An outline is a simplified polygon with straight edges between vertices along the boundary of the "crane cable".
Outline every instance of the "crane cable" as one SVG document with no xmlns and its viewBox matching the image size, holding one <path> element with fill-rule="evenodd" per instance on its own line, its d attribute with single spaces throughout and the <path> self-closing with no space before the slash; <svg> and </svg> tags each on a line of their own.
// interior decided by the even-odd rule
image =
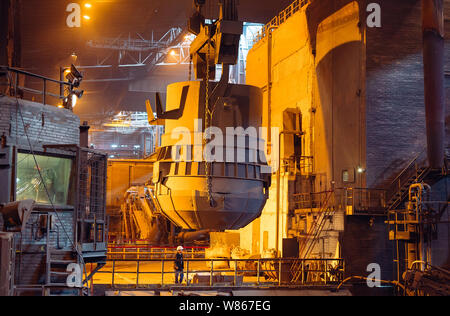
<svg viewBox="0 0 450 316">
<path fill-rule="evenodd" d="M 30 149 L 32 155 L 40 178 L 41 178 L 41 183 L 44 188 L 55 215 L 57 219 L 60 223 L 64 233 L 69 241 L 73 247 L 81 262 L 86 279 L 87 281 L 87 277 L 86 264 L 84 258 L 82 254 L 79 250 L 75 243 L 69 235 L 64 225 L 64 224 L 57 211 L 52 198 L 51 197 L 43 177 L 38 163 L 31 143 L 20 107 L 20 103 L 16 97 L 17 106 L 21 119 L 24 130 Z M 49 236 L 46 237 L 49 238 Z"/>
<path fill-rule="evenodd" d="M 210 127 L 212 119 L 212 112 L 210 109 L 210 99 L 209 92 L 210 84 L 209 80 L 210 80 L 209 64 L 211 45 L 211 41 L 212 40 L 208 39 L 207 47 L 206 64 L 205 100 L 205 125 L 204 130 L 205 128 L 205 134 L 203 138 L 204 148 L 204 155 L 207 144 L 207 139 L 211 139 L 210 131 L 209 127 Z M 211 168 L 212 164 L 207 160 L 210 158 L 205 155 L 204 160 L 205 158 L 205 172 L 207 183 L 207 188 L 208 200 L 211 207 L 214 207 L 215 203 L 212 194 L 212 183 Z M 209 134 L 206 134 L 207 130 Z"/>
</svg>

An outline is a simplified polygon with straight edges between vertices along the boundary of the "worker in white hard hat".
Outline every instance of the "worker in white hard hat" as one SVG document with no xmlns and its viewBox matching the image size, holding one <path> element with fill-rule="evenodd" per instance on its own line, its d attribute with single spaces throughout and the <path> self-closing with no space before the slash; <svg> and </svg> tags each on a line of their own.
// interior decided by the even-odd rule
<svg viewBox="0 0 450 316">
<path fill-rule="evenodd" d="M 180 283 L 181 284 L 183 280 L 184 274 L 183 272 L 184 268 L 184 263 L 183 252 L 184 248 L 182 246 L 178 246 L 177 249 L 176 258 L 174 263 L 175 275 L 175 282 L 176 284 Z"/>
</svg>

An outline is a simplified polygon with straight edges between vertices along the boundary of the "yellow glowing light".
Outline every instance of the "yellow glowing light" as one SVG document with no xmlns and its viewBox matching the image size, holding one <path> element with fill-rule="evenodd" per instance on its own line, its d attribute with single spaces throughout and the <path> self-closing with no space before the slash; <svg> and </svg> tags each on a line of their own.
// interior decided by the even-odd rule
<svg viewBox="0 0 450 316">
<path fill-rule="evenodd" d="M 172 50 L 170 53 L 171 56 L 175 56 L 176 54 L 175 50 Z"/>
<path fill-rule="evenodd" d="M 57 108 L 63 108 L 65 107 L 61 104 L 57 106 L 59 107 Z"/>
<path fill-rule="evenodd" d="M 86 8 L 90 8 L 93 6 L 89 3 L 86 3 L 85 6 Z"/>
<path fill-rule="evenodd" d="M 84 15 L 83 18 L 87 20 L 90 20 L 90 16 L 86 15 Z"/>
<path fill-rule="evenodd" d="M 118 122 L 116 123 L 107 123 L 103 124 L 103 126 L 108 127 L 131 127 L 131 124 L 129 123 L 122 123 Z"/>
<path fill-rule="evenodd" d="M 69 69 L 67 69 L 63 72 L 66 74 L 70 73 L 72 71 Z"/>
</svg>

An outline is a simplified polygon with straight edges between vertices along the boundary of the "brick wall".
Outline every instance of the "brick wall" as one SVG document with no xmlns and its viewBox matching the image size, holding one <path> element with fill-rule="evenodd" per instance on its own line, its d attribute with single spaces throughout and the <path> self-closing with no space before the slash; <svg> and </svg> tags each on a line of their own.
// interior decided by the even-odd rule
<svg viewBox="0 0 450 316">
<path fill-rule="evenodd" d="M 34 150 L 41 151 L 44 144 L 79 144 L 79 130 L 80 120 L 76 115 L 67 110 L 23 100 L 18 100 L 4 96 L 0 96 L 0 136 L 7 136 L 7 146 L 16 146 L 20 149 L 29 150 L 29 145 L 25 133 L 26 129 Z M 39 236 L 39 214 L 33 214 L 29 219 L 25 229 L 18 241 L 17 249 L 21 251 L 16 258 L 16 285 L 25 285 L 44 284 L 46 272 L 46 253 L 47 233 L 45 232 Z M 58 217 L 51 211 L 52 219 L 52 230 L 49 235 L 49 243 L 51 247 L 71 248 L 74 232 L 73 211 L 58 211 Z M 0 178 L 0 185 L 10 185 L 1 182 Z"/>
<path fill-rule="evenodd" d="M 18 100 L 4 96 L 0 96 L 0 136 L 4 135 L 8 137 L 8 144 L 17 144 L 28 145 L 25 133 L 25 128 L 29 136 L 33 146 L 40 147 L 45 144 L 79 144 L 79 132 L 80 118 L 67 109 L 60 109 L 53 106 L 44 105 L 24 100 Z M 18 108 L 18 102 L 20 109 Z"/>
<path fill-rule="evenodd" d="M 49 243 L 52 248 L 70 248 L 74 237 L 73 213 L 72 211 L 59 211 L 57 215 L 53 212 L 49 213 L 52 222 Z M 39 237 L 39 214 L 33 214 L 29 219 L 26 228 L 22 234 L 22 240 L 23 244 L 46 245 L 47 239 L 47 235 L 45 234 L 41 237 Z"/>
<path fill-rule="evenodd" d="M 39 214 L 33 214 L 29 219 L 25 229 L 21 236 L 21 251 L 17 254 L 16 263 L 16 284 L 20 285 L 43 284 L 45 279 L 46 271 L 46 250 L 47 234 L 44 233 L 40 238 L 38 233 L 39 227 Z M 58 212 L 58 217 L 52 212 L 49 213 L 52 218 L 52 227 L 49 235 L 50 240 L 49 245 L 53 248 L 62 248 L 67 249 L 71 248 L 71 239 L 73 242 L 74 236 L 73 212 L 68 211 Z M 63 226 L 67 233 L 64 233 Z"/>
<path fill-rule="evenodd" d="M 426 147 L 426 137 L 422 45 L 421 12 L 421 1 L 417 0 L 382 0 L 377 2 L 381 4 L 382 20 L 382 28 L 367 28 L 367 90 L 366 94 L 367 150 L 367 183 L 369 187 L 383 184 L 389 182 L 410 161 Z M 450 40 L 446 38 L 446 65 L 450 65 Z M 445 16 L 450 17 L 450 1 L 445 0 Z M 447 115 L 450 114 L 450 102 L 447 94 Z M 446 34 L 450 34 L 450 25 L 446 23 Z M 447 91 L 450 90 L 450 80 L 447 80 Z"/>
</svg>

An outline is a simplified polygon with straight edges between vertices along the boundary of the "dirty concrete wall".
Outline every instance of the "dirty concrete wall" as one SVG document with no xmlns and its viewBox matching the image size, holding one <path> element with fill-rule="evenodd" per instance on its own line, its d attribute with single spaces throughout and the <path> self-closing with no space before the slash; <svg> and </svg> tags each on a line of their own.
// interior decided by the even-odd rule
<svg viewBox="0 0 450 316">
<path fill-rule="evenodd" d="M 285 22 L 285 27 L 274 31 L 271 38 L 266 37 L 256 44 L 249 53 L 247 61 L 247 83 L 262 88 L 263 92 L 263 127 L 273 127 L 283 130 L 283 111 L 288 108 L 299 109 L 302 115 L 303 130 L 308 130 L 309 124 L 304 124 L 310 120 L 310 107 L 312 96 L 312 72 L 313 58 L 307 38 L 306 17 L 303 10 L 293 16 Z M 269 197 L 261 217 L 241 231 L 241 247 L 256 252 L 262 252 L 267 249 L 276 248 L 276 216 L 277 178 L 274 173 L 272 177 L 272 185 L 269 191 Z M 281 194 L 280 203 L 278 248 L 282 248 L 282 239 L 287 237 L 288 194 Z M 268 144 L 272 151 L 285 152 L 284 139 L 290 139 L 290 136 L 281 136 L 281 144 L 278 144 L 278 137 L 268 140 Z M 302 148 L 304 155 L 311 155 L 310 132 L 302 140 Z M 288 176 L 283 174 L 280 178 L 280 192 L 288 192 Z M 271 111 L 269 111 L 269 94 L 271 95 L 270 100 Z"/>
<path fill-rule="evenodd" d="M 362 110 L 365 101 L 362 97 L 364 50 L 362 34 L 358 24 L 361 14 L 358 2 L 349 2 L 337 5 L 330 15 L 319 16 L 322 8 L 324 13 L 327 4 L 315 3 L 316 9 L 311 11 L 307 6 L 288 19 L 268 36 L 258 42 L 249 53 L 247 65 L 247 83 L 263 89 L 263 126 L 277 127 L 283 131 L 283 112 L 287 109 L 296 109 L 301 112 L 303 137 L 301 143 L 301 155 L 314 157 L 314 171 L 316 175 L 315 191 L 330 189 L 333 180 L 336 187 L 343 187 L 342 174 L 344 170 L 354 174 L 357 168 L 365 164 L 364 114 Z M 268 201 L 260 219 L 241 231 L 249 238 L 241 238 L 241 247 L 254 250 L 257 243 L 261 252 L 266 248 L 275 248 L 277 179 L 274 173 Z M 290 189 L 288 175 L 282 173 L 280 181 L 281 186 L 279 232 L 279 250 L 283 238 L 287 238 L 290 225 L 288 196 L 295 193 L 295 189 Z M 285 153 L 294 152 L 287 147 L 293 147 L 292 136 L 282 136 L 280 147 L 281 158 L 286 158 Z M 352 182 L 345 185 L 360 187 L 365 179 L 353 175 Z M 268 140 L 272 152 L 278 150 L 277 139 Z M 311 20 L 315 21 L 316 25 L 310 29 Z M 311 34 L 312 28 L 315 32 L 313 41 Z M 259 234 L 254 232 L 259 228 Z"/>
</svg>

